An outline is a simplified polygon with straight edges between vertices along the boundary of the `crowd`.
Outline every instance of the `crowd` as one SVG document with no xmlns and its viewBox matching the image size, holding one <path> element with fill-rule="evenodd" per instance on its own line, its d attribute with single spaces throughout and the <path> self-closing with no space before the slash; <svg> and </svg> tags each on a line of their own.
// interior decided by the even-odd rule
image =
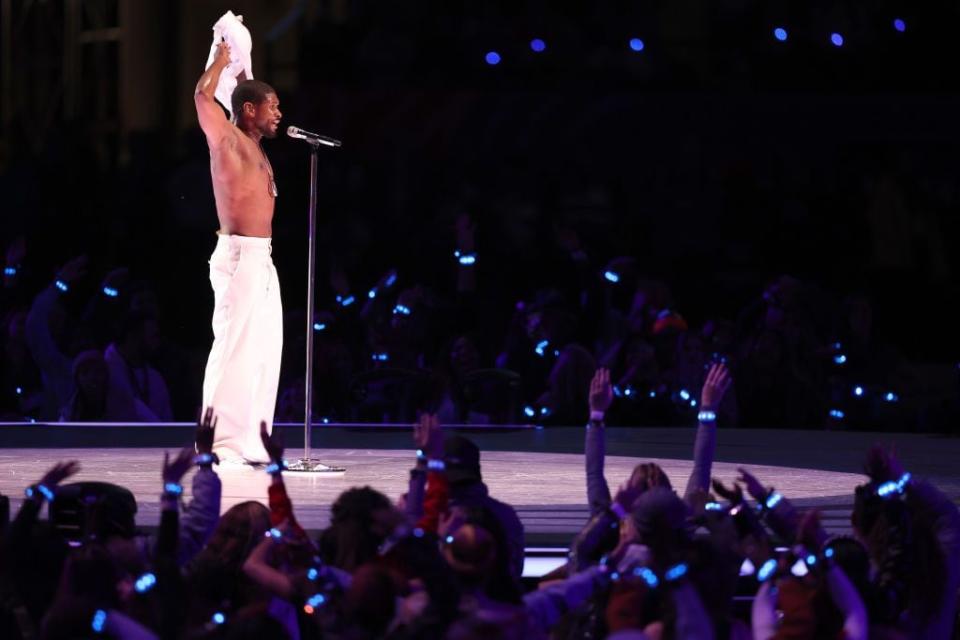
<svg viewBox="0 0 960 640">
<path fill-rule="evenodd" d="M 692 392 L 702 384 L 710 363 L 725 363 L 736 375 L 737 385 L 718 410 L 723 425 L 752 427 L 919 429 L 939 420 L 920 379 L 896 349 L 877 340 L 870 298 L 858 293 L 839 298 L 791 276 L 777 277 L 736 313 L 688 319 L 667 282 L 645 276 L 636 258 L 595 259 L 572 229 L 557 228 L 552 280 L 522 300 L 504 301 L 495 283 L 486 281 L 475 221 L 461 214 L 454 228 L 448 278 L 455 282 L 450 292 L 392 268 L 367 287 L 356 286 L 343 268 L 334 266 L 329 273 L 329 299 L 323 293 L 314 322 L 314 408 L 325 421 L 410 422 L 424 406 L 437 413 L 445 423 L 574 425 L 586 420 L 585 390 L 596 366 L 610 369 L 617 402 L 610 415 L 612 425 L 682 425 L 699 411 Z M 179 345 L 163 327 L 172 303 L 124 267 L 96 273 L 85 255 L 69 260 L 48 276 L 41 259 L 31 260 L 22 236 L 8 247 L 0 308 L 0 415 L 5 420 L 124 421 L 150 422 L 191 419 L 209 344 L 197 338 L 192 346 Z M 304 419 L 304 314 L 287 295 L 284 353 L 276 420 L 294 422 Z"/>
<path fill-rule="evenodd" d="M 284 483 L 283 445 L 261 425 L 261 437 L 272 461 L 263 470 L 271 476 L 266 506 L 255 500 L 238 504 L 220 515 L 221 483 L 211 450 L 216 423 L 211 409 L 198 421 L 195 442 L 173 456 L 165 455 L 160 479 L 161 512 L 156 534 L 143 534 L 135 525 L 136 502 L 127 488 L 103 483 L 66 483 L 79 469 L 77 462 L 59 462 L 28 489 L 16 518 L 3 529 L 0 544 L 0 637 L 12 639 L 335 638 L 616 638 L 620 639 L 799 638 L 954 638 L 960 570 L 960 511 L 935 486 L 903 469 L 894 454 L 876 446 L 866 454 L 865 482 L 854 490 L 851 535 L 829 537 L 821 527 L 816 509 L 802 510 L 745 469 L 731 486 L 711 479 L 718 414 L 733 380 L 726 366 L 717 363 L 709 368 L 699 399 L 693 470 L 681 495 L 659 465 L 641 461 L 612 493 L 604 476 L 605 419 L 615 396 L 612 372 L 601 367 L 593 375 L 584 398 L 589 417 L 585 431 L 586 490 L 592 516 L 573 541 L 567 564 L 532 585 L 520 581 L 524 558 L 524 528 L 513 508 L 491 496 L 482 474 L 479 448 L 462 434 L 444 437 L 436 414 L 422 413 L 414 428 L 408 491 L 394 501 L 369 486 L 347 489 L 332 503 L 330 525 L 314 538 L 301 527 Z M 185 502 L 182 481 L 195 465 L 190 501 Z"/>
</svg>

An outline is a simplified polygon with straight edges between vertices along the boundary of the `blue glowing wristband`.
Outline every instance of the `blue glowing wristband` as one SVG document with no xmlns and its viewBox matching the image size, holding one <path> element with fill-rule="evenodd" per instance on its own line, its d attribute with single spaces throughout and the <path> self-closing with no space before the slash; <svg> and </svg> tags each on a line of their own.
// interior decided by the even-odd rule
<svg viewBox="0 0 960 640">
<path fill-rule="evenodd" d="M 773 576 L 778 565 L 777 560 L 771 558 L 764 563 L 757 572 L 757 580 L 760 582 L 764 582 Z"/>
<path fill-rule="evenodd" d="M 8 277 L 12 277 L 16 275 L 18 271 L 19 270 L 15 267 L 11 266 L 7 266 L 4 270 L 4 275 Z"/>
<path fill-rule="evenodd" d="M 307 613 L 312 613 L 318 607 L 324 604 L 327 598 L 322 594 L 318 593 L 310 597 L 306 602 L 304 608 Z"/>
<path fill-rule="evenodd" d="M 688 565 L 684 563 L 680 563 L 669 568 L 664 574 L 664 580 L 669 583 L 676 582 L 688 574 Z"/>
<path fill-rule="evenodd" d="M 207 453 L 197 455 L 194 459 L 194 464 L 201 467 L 208 467 L 212 465 L 218 459 L 214 454 Z"/>
<path fill-rule="evenodd" d="M 283 534 L 278 528 L 274 527 L 265 532 L 264 537 L 271 538 L 275 541 L 279 541 L 283 538 Z"/>
<path fill-rule="evenodd" d="M 714 423 L 717 419 L 717 412 L 710 410 L 701 410 L 698 414 L 698 421 L 701 423 Z"/>
<path fill-rule="evenodd" d="M 211 618 L 211 622 L 215 625 L 221 625 L 225 623 L 226 617 L 224 613 L 217 611 L 219 612 L 215 612 Z"/>
<path fill-rule="evenodd" d="M 107 612 L 99 608 L 94 614 L 91 623 L 91 629 L 95 632 L 93 633 L 101 634 L 104 630 L 107 618 Z"/>
<path fill-rule="evenodd" d="M 279 463 L 275 462 L 268 465 L 265 470 L 267 474 L 273 476 L 281 473 L 282 471 L 287 469 L 288 467 L 286 460 L 281 460 Z"/>
<path fill-rule="evenodd" d="M 888 481 L 878 486 L 876 492 L 879 497 L 886 499 L 895 495 L 902 495 L 910 481 L 912 476 L 909 472 L 905 472 L 897 481 Z"/>
<path fill-rule="evenodd" d="M 25 496 L 32 499 L 38 494 L 42 496 L 46 501 L 50 502 L 54 501 L 55 495 L 53 491 L 45 485 L 41 484 L 39 484 L 25 488 Z"/>
<path fill-rule="evenodd" d="M 460 265 L 465 266 L 472 266 L 476 264 L 477 258 L 477 252 L 463 253 L 458 250 L 454 251 L 454 256 L 457 260 Z"/>
<path fill-rule="evenodd" d="M 69 291 L 69 287 L 67 283 L 62 280 L 58 279 L 53 283 L 60 291 L 65 293 Z"/>
<path fill-rule="evenodd" d="M 653 571 L 647 567 L 638 567 L 633 570 L 634 575 L 642 579 L 650 589 L 656 589 L 659 585 L 659 579 Z"/>
<path fill-rule="evenodd" d="M 119 291 L 115 288 L 107 286 L 103 286 L 102 291 L 105 296 L 111 298 L 117 298 L 119 295 Z"/>
<path fill-rule="evenodd" d="M 164 491 L 163 489 L 165 495 L 178 496 L 182 495 L 183 491 L 183 486 L 177 483 L 169 482 L 164 484 Z"/>
<path fill-rule="evenodd" d="M 37 485 L 37 489 L 43 496 L 48 502 L 54 502 L 55 495 L 53 491 L 44 484 Z"/>
<path fill-rule="evenodd" d="M 430 459 L 427 463 L 428 470 L 433 471 L 445 471 L 445 462 L 440 459 Z"/>
<path fill-rule="evenodd" d="M 142 594 L 147 592 L 155 586 L 157 582 L 156 576 L 152 573 L 146 573 L 139 576 L 135 582 L 135 592 Z"/>
<path fill-rule="evenodd" d="M 781 494 L 774 492 L 769 495 L 766 499 L 763 504 L 763 508 L 766 510 L 772 510 L 782 501 L 783 497 Z"/>
</svg>

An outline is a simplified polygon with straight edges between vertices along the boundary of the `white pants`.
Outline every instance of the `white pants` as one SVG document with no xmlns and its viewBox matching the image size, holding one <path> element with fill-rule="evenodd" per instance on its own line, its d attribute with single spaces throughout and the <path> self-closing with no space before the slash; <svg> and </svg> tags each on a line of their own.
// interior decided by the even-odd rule
<svg viewBox="0 0 960 640">
<path fill-rule="evenodd" d="M 210 260 L 210 277 L 215 299 L 212 323 L 214 339 L 206 367 L 203 388 L 203 408 L 213 407 L 218 419 L 213 450 L 222 459 L 244 458 L 251 461 L 267 461 L 267 455 L 260 439 L 259 426 L 262 420 L 272 429 L 280 371 L 283 326 L 281 301 L 277 275 L 271 256 L 271 239 L 221 234 Z"/>
</svg>

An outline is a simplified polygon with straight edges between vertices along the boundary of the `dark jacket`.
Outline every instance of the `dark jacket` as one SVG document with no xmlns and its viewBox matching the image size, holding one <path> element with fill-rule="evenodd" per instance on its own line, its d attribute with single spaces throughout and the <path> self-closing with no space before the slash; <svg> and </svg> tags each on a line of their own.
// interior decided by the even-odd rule
<svg viewBox="0 0 960 640">
<path fill-rule="evenodd" d="M 515 579 L 519 580 L 522 574 L 524 559 L 524 531 L 523 526 L 513 507 L 491 497 L 487 487 L 484 482 L 472 482 L 450 484 L 450 506 L 454 507 L 481 508 L 486 509 L 496 517 L 500 524 L 508 544 L 511 573 Z"/>
</svg>

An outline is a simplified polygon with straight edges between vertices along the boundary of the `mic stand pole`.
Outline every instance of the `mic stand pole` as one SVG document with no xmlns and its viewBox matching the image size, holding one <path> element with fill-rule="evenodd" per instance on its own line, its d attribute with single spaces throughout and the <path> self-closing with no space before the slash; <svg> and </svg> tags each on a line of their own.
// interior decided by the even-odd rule
<svg viewBox="0 0 960 640">
<path fill-rule="evenodd" d="M 307 308 L 306 319 L 306 357 L 305 390 L 304 449 L 303 457 L 290 464 L 288 470 L 294 472 L 306 472 L 327 475 L 341 475 L 345 473 L 346 468 L 329 466 L 311 457 L 311 450 L 313 382 L 314 299 L 314 285 L 316 265 L 316 215 L 317 193 L 318 155 L 319 141 L 306 140 L 311 146 L 310 167 L 310 183 L 308 225 L 309 238 L 308 247 Z"/>
</svg>

